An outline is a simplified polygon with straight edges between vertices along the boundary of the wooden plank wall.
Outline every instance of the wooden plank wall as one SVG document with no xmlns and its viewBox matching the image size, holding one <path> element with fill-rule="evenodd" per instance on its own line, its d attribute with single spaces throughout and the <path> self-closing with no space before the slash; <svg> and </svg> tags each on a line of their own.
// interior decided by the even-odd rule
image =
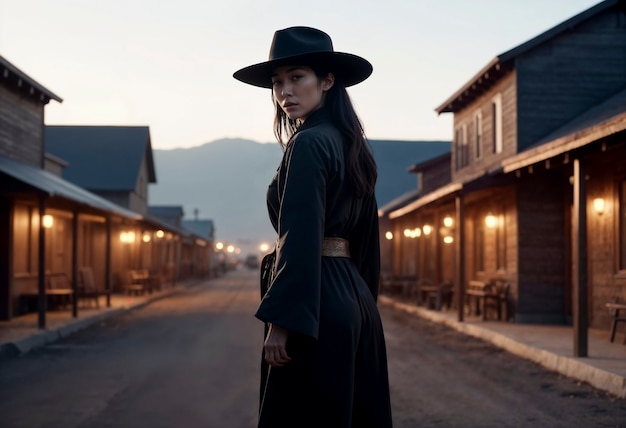
<svg viewBox="0 0 626 428">
<path fill-rule="evenodd" d="M 44 120 L 43 116 L 44 108 L 40 103 L 19 95 L 0 85 L 0 155 L 13 159 L 38 168 L 43 168 L 43 128 Z"/>
<path fill-rule="evenodd" d="M 601 102 L 625 87 L 626 83 L 626 19 L 618 17 L 619 11 L 607 11 L 573 30 L 565 32 L 539 48 L 519 57 L 516 64 L 518 80 L 519 148 L 520 152 L 540 139 L 585 111 Z"/>
<path fill-rule="evenodd" d="M 526 176 L 518 182 L 517 191 L 518 216 L 519 274 L 517 319 L 522 322 L 563 323 L 566 319 L 565 297 L 566 293 L 565 288 L 572 286 L 566 283 L 566 269 L 572 268 L 566 264 L 566 234 L 570 232 L 565 230 L 565 211 L 570 208 L 565 206 L 566 195 L 572 191 L 566 176 L 556 171 L 545 171 Z"/>
</svg>

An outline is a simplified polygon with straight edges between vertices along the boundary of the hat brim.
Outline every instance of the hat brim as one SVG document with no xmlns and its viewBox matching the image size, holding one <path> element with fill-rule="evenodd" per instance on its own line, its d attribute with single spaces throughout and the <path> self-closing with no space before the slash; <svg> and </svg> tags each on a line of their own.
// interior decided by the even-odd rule
<svg viewBox="0 0 626 428">
<path fill-rule="evenodd" d="M 325 52 L 312 52 L 304 54 L 282 58 L 248 66 L 237 71 L 233 75 L 234 78 L 244 83 L 259 87 L 268 88 L 272 87 L 271 77 L 274 70 L 278 67 L 288 65 L 296 65 L 320 67 L 335 75 L 335 78 L 339 80 L 347 87 L 355 85 L 365 80 L 372 74 L 373 68 L 371 63 L 365 59 L 356 55 L 339 52 Z"/>
</svg>

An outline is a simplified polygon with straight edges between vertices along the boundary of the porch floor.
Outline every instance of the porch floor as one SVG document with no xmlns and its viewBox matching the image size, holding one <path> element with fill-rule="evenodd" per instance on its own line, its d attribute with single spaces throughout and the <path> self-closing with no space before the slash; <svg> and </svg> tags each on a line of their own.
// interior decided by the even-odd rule
<svg viewBox="0 0 626 428">
<path fill-rule="evenodd" d="M 38 313 L 31 313 L 16 317 L 8 321 L 0 321 L 0 357 L 8 355 L 18 355 L 28 352 L 33 349 L 55 341 L 88 326 L 96 323 L 120 312 L 145 305 L 155 300 L 166 297 L 183 289 L 196 280 L 185 281 L 173 286 L 165 284 L 161 291 L 156 291 L 150 294 L 136 295 L 111 294 L 110 308 L 106 306 L 106 297 L 100 297 L 100 307 L 96 308 L 81 301 L 78 310 L 78 317 L 73 319 L 71 309 L 50 310 L 46 312 L 46 329 L 38 329 Z"/>
</svg>

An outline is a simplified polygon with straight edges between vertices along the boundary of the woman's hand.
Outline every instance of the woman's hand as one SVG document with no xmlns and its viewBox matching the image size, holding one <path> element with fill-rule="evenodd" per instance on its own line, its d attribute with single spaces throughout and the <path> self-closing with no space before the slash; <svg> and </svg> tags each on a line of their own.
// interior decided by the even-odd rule
<svg viewBox="0 0 626 428">
<path fill-rule="evenodd" d="M 265 359 L 268 364 L 273 367 L 282 367 L 291 360 L 286 351 L 286 345 L 288 337 L 288 330 L 273 324 L 270 324 L 269 330 L 264 345 Z"/>
</svg>

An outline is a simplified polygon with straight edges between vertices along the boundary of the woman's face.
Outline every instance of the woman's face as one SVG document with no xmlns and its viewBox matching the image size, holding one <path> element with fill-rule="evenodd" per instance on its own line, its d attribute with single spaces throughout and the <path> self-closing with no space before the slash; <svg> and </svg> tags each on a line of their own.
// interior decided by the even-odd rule
<svg viewBox="0 0 626 428">
<path fill-rule="evenodd" d="M 334 76 L 330 73 L 326 78 L 319 80 L 312 68 L 305 66 L 284 66 L 276 69 L 272 75 L 273 93 L 274 98 L 281 108 L 290 119 L 294 120 L 298 119 L 305 120 L 309 114 L 321 107 L 323 104 L 325 92 L 331 88 L 334 82 Z"/>
</svg>

